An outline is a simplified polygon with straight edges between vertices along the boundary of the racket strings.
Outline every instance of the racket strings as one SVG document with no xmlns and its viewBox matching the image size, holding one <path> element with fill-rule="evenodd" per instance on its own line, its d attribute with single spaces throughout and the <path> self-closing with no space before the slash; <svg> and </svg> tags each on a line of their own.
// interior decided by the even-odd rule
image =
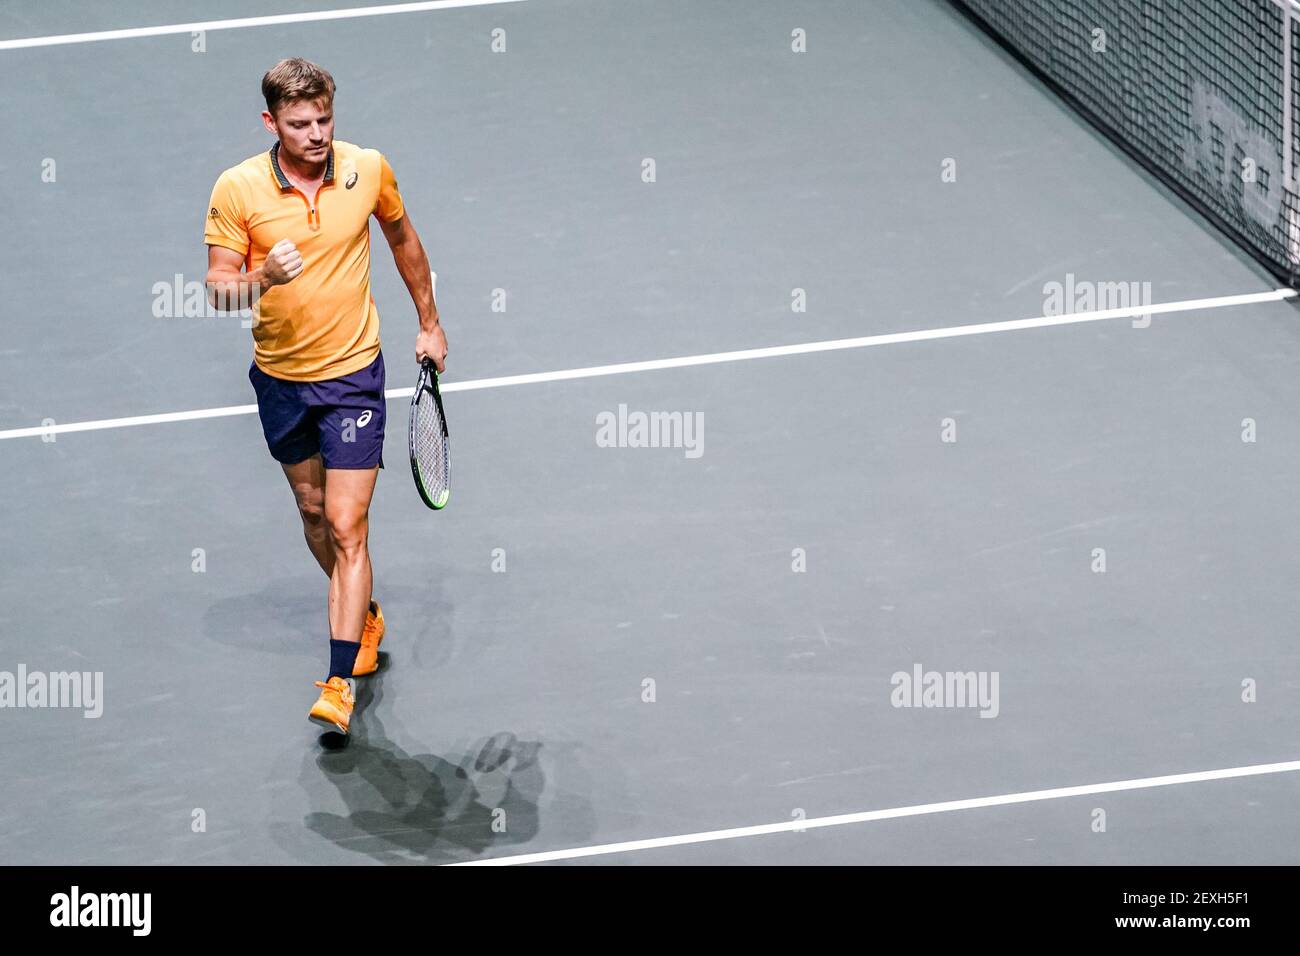
<svg viewBox="0 0 1300 956">
<path fill-rule="evenodd" d="M 425 391 L 418 403 L 415 429 L 416 445 L 416 458 L 419 465 L 421 477 L 427 489 L 435 498 L 449 488 L 449 474 L 450 464 L 447 444 L 436 402 L 432 394 Z"/>
</svg>

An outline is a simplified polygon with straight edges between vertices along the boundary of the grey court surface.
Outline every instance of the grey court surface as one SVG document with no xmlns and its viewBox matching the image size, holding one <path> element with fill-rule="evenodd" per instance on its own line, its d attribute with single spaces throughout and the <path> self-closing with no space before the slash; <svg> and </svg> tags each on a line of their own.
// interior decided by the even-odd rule
<svg viewBox="0 0 1300 956">
<path fill-rule="evenodd" d="M 392 399 L 386 463 L 371 516 L 376 589 L 389 621 L 385 670 L 365 683 L 350 745 L 329 750 L 305 717 L 326 664 L 325 582 L 303 546 L 290 495 L 251 415 L 0 440 L 0 670 L 103 672 L 102 717 L 67 709 L 0 709 L 0 863 L 444 863 L 556 851 L 826 816 L 1299 760 L 1300 323 L 1292 305 L 1278 302 L 1046 328 L 449 393 L 455 487 L 449 508 L 435 515 L 418 501 L 405 461 L 406 400 Z M 337 77 L 337 137 L 386 151 L 431 258 L 451 350 L 445 382 L 1041 316 L 1049 281 L 1147 281 L 1156 303 L 1268 291 L 1277 284 L 1082 123 L 941 1 L 531 0 L 521 3 L 209 32 L 198 54 L 189 33 L 0 51 L 0 263 L 0 430 L 248 404 L 249 333 L 231 318 L 154 318 L 154 283 L 203 278 L 202 216 L 217 173 L 270 144 L 258 123 L 260 75 L 281 56 L 307 55 Z M 579 857 L 580 863 L 1294 863 L 1300 860 L 1300 773 L 1285 771 Z M 9 4 L 0 7 L 0 39 L 355 6 L 358 0 Z M 702 415 L 703 450 L 598 447 L 596 417 L 619 408 Z M 894 707 L 893 674 L 921 669 L 999 675 L 997 710 Z M 373 265 L 391 388 L 414 385 L 414 311 L 377 229 Z M 808 53 L 790 52 L 793 29 L 807 31 Z"/>
</svg>

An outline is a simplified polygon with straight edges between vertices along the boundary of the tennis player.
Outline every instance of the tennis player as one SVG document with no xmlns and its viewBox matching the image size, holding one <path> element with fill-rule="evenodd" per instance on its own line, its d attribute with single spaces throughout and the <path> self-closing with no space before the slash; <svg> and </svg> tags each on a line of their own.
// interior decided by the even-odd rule
<svg viewBox="0 0 1300 956">
<path fill-rule="evenodd" d="M 346 735 L 355 702 L 355 677 L 375 673 L 386 625 L 379 604 L 372 599 L 372 569 L 368 551 L 368 513 L 382 458 L 385 423 L 385 369 L 379 334 L 379 317 L 371 294 L 369 219 L 377 219 L 416 307 L 420 328 L 415 341 L 415 360 L 431 359 L 441 373 L 448 348 L 438 317 L 427 256 L 405 210 L 392 169 L 381 152 L 334 140 L 334 79 L 318 65 L 294 57 L 277 63 L 262 79 L 264 127 L 277 139 L 272 148 L 222 172 L 213 190 L 206 222 L 209 296 L 218 307 L 255 307 L 254 359 L 249 371 L 269 452 L 282 466 L 296 500 L 308 548 L 328 578 L 329 669 L 308 719 Z"/>
</svg>

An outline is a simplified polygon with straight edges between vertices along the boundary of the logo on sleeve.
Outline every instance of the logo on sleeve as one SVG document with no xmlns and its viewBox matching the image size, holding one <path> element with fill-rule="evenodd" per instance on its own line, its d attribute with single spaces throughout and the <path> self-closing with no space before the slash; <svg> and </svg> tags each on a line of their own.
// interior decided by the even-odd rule
<svg viewBox="0 0 1300 956">
<path fill-rule="evenodd" d="M 212 207 L 209 214 L 209 218 L 215 220 L 219 218 L 219 212 L 216 207 Z"/>
<path fill-rule="evenodd" d="M 355 171 L 346 179 L 345 188 L 349 190 L 355 186 L 358 180 L 358 175 Z"/>
</svg>

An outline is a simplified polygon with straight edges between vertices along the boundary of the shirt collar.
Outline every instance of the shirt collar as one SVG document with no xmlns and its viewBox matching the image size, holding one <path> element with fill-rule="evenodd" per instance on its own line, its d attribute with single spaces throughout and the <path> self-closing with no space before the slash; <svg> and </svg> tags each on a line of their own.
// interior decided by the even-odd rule
<svg viewBox="0 0 1300 956">
<path fill-rule="evenodd" d="M 278 140 L 271 148 L 269 153 L 272 169 L 279 186 L 282 190 L 294 188 L 285 175 L 278 161 L 278 153 L 281 144 Z M 334 178 L 335 160 L 334 149 L 332 145 L 327 160 L 327 165 L 323 182 L 332 183 Z"/>
</svg>

